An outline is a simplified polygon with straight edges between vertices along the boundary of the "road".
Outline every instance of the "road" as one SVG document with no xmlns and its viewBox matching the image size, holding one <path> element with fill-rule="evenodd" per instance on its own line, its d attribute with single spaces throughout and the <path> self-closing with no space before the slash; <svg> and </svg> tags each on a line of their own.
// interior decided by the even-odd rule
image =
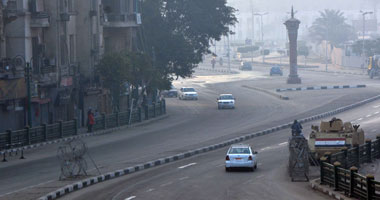
<svg viewBox="0 0 380 200">
<path fill-rule="evenodd" d="M 225 172 L 224 167 L 224 159 L 228 147 L 210 153 L 204 154 L 175 163 L 141 172 L 118 179 L 96 185 L 79 192 L 74 193 L 63 198 L 64 199 L 108 199 L 121 200 L 136 197 L 132 199 L 228 199 L 300 199 L 326 199 L 326 197 L 317 193 L 312 192 L 307 183 L 295 182 L 293 184 L 287 174 L 288 149 L 287 143 L 290 130 L 284 130 L 271 135 L 255 138 L 246 142 L 259 152 L 258 156 L 259 162 L 258 168 L 255 172 L 251 172 L 243 170 L 236 170 L 232 172 Z M 360 122 L 368 138 L 375 138 L 378 131 L 380 119 L 380 100 L 365 106 L 336 116 L 356 123 Z M 312 124 L 316 125 L 318 122 L 313 122 L 304 124 L 306 136 L 308 136 Z M 318 170 L 317 167 L 312 170 Z"/>
<path fill-rule="evenodd" d="M 366 77 L 308 72 L 302 72 L 302 77 L 306 85 L 345 84 L 368 84 L 369 88 L 322 91 L 309 91 L 286 93 L 292 100 L 285 101 L 261 92 L 242 87 L 245 84 L 272 90 L 289 86 L 285 84 L 286 77 L 268 77 L 268 68 L 258 68 L 251 72 L 244 72 L 234 75 L 223 75 L 205 72 L 197 72 L 195 77 L 191 79 L 181 80 L 175 82 L 176 87 L 187 86 L 193 86 L 199 91 L 200 97 L 199 101 L 181 101 L 174 99 L 167 99 L 169 117 L 146 126 L 128 129 L 116 132 L 112 134 L 90 137 L 83 139 L 89 147 L 89 151 L 102 173 L 122 168 L 212 144 L 245 134 L 292 121 L 292 120 L 331 110 L 378 94 L 379 84 L 374 80 L 370 80 Z M 14 159 L 7 163 L 0 163 L 0 199 L 31 199 L 36 198 L 61 186 L 71 181 L 58 182 L 59 172 L 59 165 L 56 155 L 57 145 L 52 145 L 26 152 L 27 160 Z M 216 99 L 219 93 L 233 93 L 237 99 L 237 110 L 216 110 Z M 215 166 L 197 164 L 188 169 L 198 169 L 187 176 L 195 178 L 198 172 L 204 172 L 209 179 L 204 183 L 223 182 L 224 178 L 213 180 L 220 175 L 208 172 Z M 261 155 L 263 164 L 273 166 L 286 158 L 286 146 L 283 155 L 268 151 L 268 156 L 265 151 Z M 285 142 L 265 136 L 259 139 L 270 143 L 263 142 L 259 145 L 275 145 Z M 221 150 L 210 153 L 211 156 L 220 153 L 212 159 L 214 164 L 222 165 L 219 155 L 226 153 Z M 269 177 L 276 178 L 272 174 L 281 173 L 281 167 L 274 169 L 266 169 Z M 90 174 L 96 174 L 96 170 L 91 170 Z M 223 172 L 223 168 L 219 167 L 219 172 Z M 163 173 L 163 177 L 168 180 L 174 177 L 166 178 Z M 196 188 L 188 191 L 196 192 Z M 253 173 L 253 177 L 260 173 Z M 209 161 L 208 156 L 204 162 Z M 167 171 L 163 167 L 161 171 Z M 201 160 L 195 163 L 202 163 Z"/>
</svg>

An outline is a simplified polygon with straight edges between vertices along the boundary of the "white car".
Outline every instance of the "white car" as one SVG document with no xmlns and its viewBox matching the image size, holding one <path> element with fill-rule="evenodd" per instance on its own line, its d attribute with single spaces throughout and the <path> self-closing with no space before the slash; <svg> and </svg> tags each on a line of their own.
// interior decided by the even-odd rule
<svg viewBox="0 0 380 200">
<path fill-rule="evenodd" d="M 179 92 L 180 93 L 179 95 L 179 99 L 182 100 L 198 100 L 198 95 L 194 88 L 188 87 L 182 87 Z"/>
<path fill-rule="evenodd" d="M 233 96 L 232 94 L 222 94 L 218 97 L 217 101 L 218 107 L 218 109 L 228 108 L 235 109 L 235 100 L 236 100 Z"/>
<path fill-rule="evenodd" d="M 238 145 L 232 145 L 229 149 L 226 156 L 225 167 L 226 171 L 230 171 L 231 168 L 247 168 L 253 171 L 257 168 L 257 152 L 253 151 L 249 145 L 240 144 Z"/>
</svg>

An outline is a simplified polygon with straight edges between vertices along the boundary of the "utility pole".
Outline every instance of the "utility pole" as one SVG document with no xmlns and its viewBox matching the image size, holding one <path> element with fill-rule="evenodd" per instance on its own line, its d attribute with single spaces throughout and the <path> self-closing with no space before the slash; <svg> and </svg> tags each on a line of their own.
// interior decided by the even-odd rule
<svg viewBox="0 0 380 200">
<path fill-rule="evenodd" d="M 261 36 L 262 50 L 262 54 L 263 64 L 265 61 L 264 41 L 263 37 L 264 39 L 263 24 L 263 16 L 269 14 L 266 12 L 264 13 L 254 13 L 254 15 L 260 16 L 261 20 L 260 18 L 261 22 L 260 21 L 261 25 Z"/>
<path fill-rule="evenodd" d="M 227 34 L 227 51 L 228 61 L 228 65 L 229 73 L 231 73 L 230 57 L 230 45 L 229 38 L 229 34 Z"/>
<path fill-rule="evenodd" d="M 253 0 L 251 2 L 251 9 L 252 13 L 251 11 L 252 17 L 252 53 L 251 57 L 252 55 L 251 61 L 253 64 L 254 54 L 254 49 L 253 51 L 254 41 L 255 30 L 254 26 L 255 26 L 254 18 L 255 14 L 254 16 L 253 4 Z"/>
<path fill-rule="evenodd" d="M 362 37 L 363 35 L 362 40 L 363 40 L 362 45 L 362 56 L 365 57 L 365 16 L 368 14 L 373 14 L 373 12 L 366 12 L 360 11 L 361 14 L 362 12 L 363 20 L 363 30 Z M 363 60 L 365 60 L 364 58 Z"/>
<path fill-rule="evenodd" d="M 27 108 L 28 120 L 28 125 L 31 129 L 32 125 L 32 121 L 31 106 L 31 89 L 30 80 L 31 82 L 30 77 L 30 64 L 28 61 L 26 64 L 26 74 L 27 90 L 27 106 L 28 104 Z"/>
</svg>

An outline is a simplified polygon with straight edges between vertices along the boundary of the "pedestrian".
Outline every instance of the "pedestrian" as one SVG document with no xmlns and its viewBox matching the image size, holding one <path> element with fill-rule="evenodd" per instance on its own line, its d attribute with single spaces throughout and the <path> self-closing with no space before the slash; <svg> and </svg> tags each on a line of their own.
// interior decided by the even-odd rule
<svg viewBox="0 0 380 200">
<path fill-rule="evenodd" d="M 91 109 L 89 109 L 88 114 L 88 119 L 87 121 L 88 131 L 86 132 L 91 133 L 92 131 L 93 126 L 95 123 L 94 114 L 93 114 Z"/>
<path fill-rule="evenodd" d="M 212 67 L 214 69 L 216 61 L 214 57 L 211 61 Z"/>
</svg>

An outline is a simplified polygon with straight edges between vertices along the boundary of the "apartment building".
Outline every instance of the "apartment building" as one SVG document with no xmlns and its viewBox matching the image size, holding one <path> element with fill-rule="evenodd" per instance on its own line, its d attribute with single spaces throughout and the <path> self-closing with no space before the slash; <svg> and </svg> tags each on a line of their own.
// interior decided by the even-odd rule
<svg viewBox="0 0 380 200">
<path fill-rule="evenodd" d="M 0 4 L 0 54 L 0 117 L 2 121 L 0 125 L 0 131 L 8 129 L 19 129 L 28 124 L 27 103 L 27 80 L 25 67 L 30 63 L 31 106 L 32 126 L 48 123 L 60 120 L 66 120 L 77 118 L 85 124 L 86 112 L 89 107 L 96 109 L 102 112 L 110 112 L 108 107 L 109 103 L 107 90 L 101 88 L 95 74 L 94 69 L 104 53 L 125 50 L 132 50 L 135 31 L 141 21 L 138 9 L 138 0 L 3 0 Z"/>
</svg>

